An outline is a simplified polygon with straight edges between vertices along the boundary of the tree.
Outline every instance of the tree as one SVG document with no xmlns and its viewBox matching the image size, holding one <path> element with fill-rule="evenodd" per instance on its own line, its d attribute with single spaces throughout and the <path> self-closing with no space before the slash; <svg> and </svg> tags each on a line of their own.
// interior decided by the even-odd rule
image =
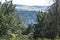
<svg viewBox="0 0 60 40">
<path fill-rule="evenodd" d="M 37 22 L 38 22 L 35 27 L 35 31 L 33 35 L 35 40 L 40 37 L 42 40 L 45 40 L 43 39 L 45 36 L 45 26 L 44 19 L 45 21 L 46 12 L 41 12 L 39 11 L 37 15 Z"/>
<path fill-rule="evenodd" d="M 34 25 L 30 24 L 28 24 L 28 26 L 24 32 L 21 34 L 27 35 L 34 32 Z"/>
<path fill-rule="evenodd" d="M 58 0 L 55 1 L 55 3 L 50 8 L 48 11 L 50 12 L 47 14 L 47 19 L 49 20 L 47 21 L 47 25 L 46 25 L 47 27 L 46 27 L 46 37 L 51 39 L 51 40 L 54 40 L 54 38 L 56 38 L 58 34 L 58 30 L 59 30 L 58 20 L 59 20 L 59 17 L 58 17 L 59 15 L 58 15 L 59 13 L 58 13 L 58 9 L 59 7 L 58 7 Z M 48 25 L 48 26 L 47 25 Z"/>
<path fill-rule="evenodd" d="M 2 4 L 0 1 L 0 6 L 1 4 L 0 9 L 0 37 L 4 37 L 6 40 L 9 39 L 7 40 L 9 40 L 10 37 L 14 35 L 12 34 L 16 35 L 14 34 L 18 34 L 18 32 L 20 29 L 21 24 L 20 26 L 21 22 L 21 20 L 18 16 L 18 19 L 15 13 L 14 14 L 15 10 L 15 5 L 11 2 L 13 1 L 7 1 L 7 0 Z M 14 38 L 13 37 L 13 39 L 14 39 Z M 11 40 L 12 40 L 12 39 L 11 38 Z M 6 39 L 6 38 L 7 38 L 7 39 Z"/>
<path fill-rule="evenodd" d="M 56 38 L 56 36 L 59 36 L 59 33 L 60 33 L 60 14 L 59 14 L 60 13 L 60 0 L 54 0 L 54 4 L 50 7 L 48 15 L 49 18 L 48 19 L 50 19 L 51 22 L 47 24 L 52 24 L 50 25 L 52 30 L 51 32 L 53 31 L 54 32 L 54 35 L 52 34 L 53 36 L 51 36 L 53 38 L 53 36 L 54 36 L 54 38 Z M 51 33 L 50 34 L 51 34 Z M 54 35 L 55 35 L 55 36 Z"/>
</svg>

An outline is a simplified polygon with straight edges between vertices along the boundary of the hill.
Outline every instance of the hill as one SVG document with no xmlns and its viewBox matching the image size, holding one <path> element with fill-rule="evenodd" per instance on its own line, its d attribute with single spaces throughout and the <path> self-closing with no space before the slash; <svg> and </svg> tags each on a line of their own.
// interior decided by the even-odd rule
<svg viewBox="0 0 60 40">
<path fill-rule="evenodd" d="M 18 14 L 18 16 L 22 17 L 23 23 L 26 24 L 35 24 L 36 23 L 36 19 L 37 11 L 42 10 L 43 8 L 43 12 L 45 10 L 46 12 L 45 8 L 46 10 L 47 6 L 33 6 L 21 5 L 16 5 L 16 9 Z"/>
</svg>

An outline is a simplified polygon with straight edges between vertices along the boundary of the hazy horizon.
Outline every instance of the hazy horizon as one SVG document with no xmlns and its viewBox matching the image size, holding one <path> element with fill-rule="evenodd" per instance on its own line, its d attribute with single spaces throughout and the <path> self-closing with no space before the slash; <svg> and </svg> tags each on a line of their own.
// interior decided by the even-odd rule
<svg viewBox="0 0 60 40">
<path fill-rule="evenodd" d="M 49 5 L 53 4 L 53 2 L 49 0 L 13 0 L 13 4 L 18 4 L 31 6 L 51 6 Z M 2 0 L 2 2 L 6 1 L 4 0 Z M 1 0 L 0 0 L 0 1 L 1 1 Z"/>
</svg>

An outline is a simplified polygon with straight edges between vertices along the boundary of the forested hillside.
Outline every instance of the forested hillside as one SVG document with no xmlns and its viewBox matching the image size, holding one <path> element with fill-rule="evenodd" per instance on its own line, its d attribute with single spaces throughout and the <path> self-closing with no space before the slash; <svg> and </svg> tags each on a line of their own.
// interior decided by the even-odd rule
<svg viewBox="0 0 60 40">
<path fill-rule="evenodd" d="M 43 10 L 38 7 L 39 8 L 34 8 L 37 6 L 33 7 L 30 7 L 32 8 L 28 7 L 26 9 L 26 6 L 22 7 L 16 8 L 16 5 L 12 3 L 14 2 L 11 0 L 7 1 L 9 0 L 4 0 L 6 1 L 2 3 L 2 0 L 0 3 L 0 40 L 60 40 L 60 3 L 59 5 L 60 1 L 58 0 L 54 0 L 54 5 L 53 3 L 50 7 L 46 8 L 49 10 L 43 9 Z M 25 24 L 29 25 L 27 26 L 27 28 Z M 22 4 L 21 6 L 23 6 Z"/>
<path fill-rule="evenodd" d="M 36 16 L 38 12 L 39 11 L 46 11 L 47 9 L 48 6 L 32 6 L 22 5 L 16 4 L 16 11 L 18 14 L 18 16 L 22 17 L 23 23 L 28 24 L 36 24 Z M 42 10 L 42 9 L 43 9 L 44 10 Z M 45 9 L 46 9 L 46 10 L 45 10 Z"/>
</svg>

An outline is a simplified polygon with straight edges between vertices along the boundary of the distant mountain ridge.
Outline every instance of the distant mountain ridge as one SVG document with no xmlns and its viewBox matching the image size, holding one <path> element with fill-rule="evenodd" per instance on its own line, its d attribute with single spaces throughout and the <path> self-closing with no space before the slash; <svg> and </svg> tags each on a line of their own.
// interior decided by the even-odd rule
<svg viewBox="0 0 60 40">
<path fill-rule="evenodd" d="M 42 8 L 47 8 L 49 6 L 30 6 L 31 7 Z M 29 5 L 26 5 L 16 4 L 16 7 L 24 6 L 28 6 Z"/>
<path fill-rule="evenodd" d="M 38 10 L 42 11 L 46 11 L 48 6 L 34 6 L 24 5 L 16 4 L 16 9 L 21 10 L 33 11 L 40 11 Z"/>
<path fill-rule="evenodd" d="M 49 6 L 32 6 L 32 7 L 43 8 L 47 8 Z"/>
</svg>

